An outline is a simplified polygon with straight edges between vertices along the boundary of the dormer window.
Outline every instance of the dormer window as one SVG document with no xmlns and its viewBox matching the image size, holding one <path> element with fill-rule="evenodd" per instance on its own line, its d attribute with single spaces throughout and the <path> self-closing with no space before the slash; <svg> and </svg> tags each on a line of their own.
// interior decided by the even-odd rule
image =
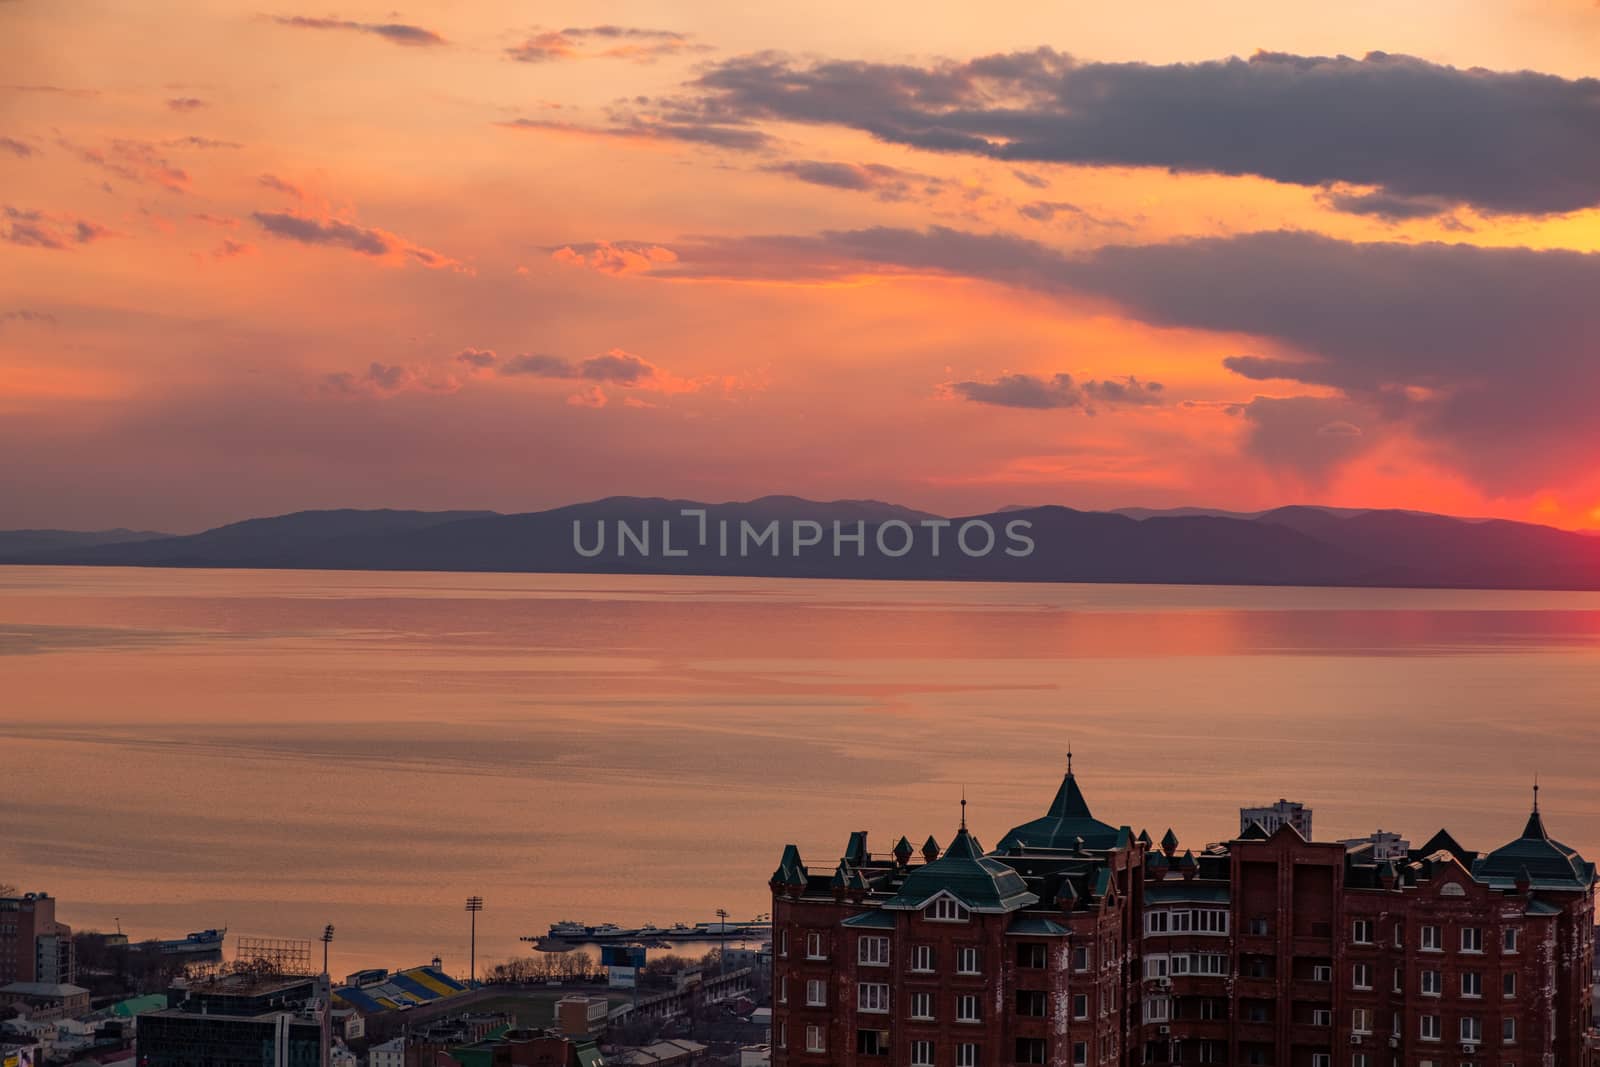
<svg viewBox="0 0 1600 1067">
<path fill-rule="evenodd" d="M 970 910 L 954 898 L 947 896 L 941 896 L 932 901 L 924 911 L 924 918 L 933 921 L 967 921 L 970 917 Z"/>
</svg>

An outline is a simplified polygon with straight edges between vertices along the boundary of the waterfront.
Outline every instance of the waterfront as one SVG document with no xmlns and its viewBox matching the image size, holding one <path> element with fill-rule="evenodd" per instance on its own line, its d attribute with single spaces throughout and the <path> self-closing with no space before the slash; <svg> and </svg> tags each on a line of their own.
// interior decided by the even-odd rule
<svg viewBox="0 0 1600 1067">
<path fill-rule="evenodd" d="M 334 970 L 412 964 L 441 954 L 448 969 L 465 970 L 467 893 L 488 898 L 478 924 L 480 965 L 521 953 L 517 939 L 563 919 L 661 924 L 767 911 L 766 881 L 786 840 L 820 863 L 837 856 L 850 829 L 869 828 L 880 851 L 902 833 L 948 840 L 963 785 L 973 828 L 986 845 L 1033 810 L 1059 779 L 1069 735 L 1098 816 L 1198 841 L 1232 833 L 1238 805 L 1289 796 L 1315 806 L 1321 839 L 1393 828 L 1420 840 L 1445 823 L 1470 847 L 1490 847 L 1516 833 L 1535 771 L 1563 840 L 1590 855 L 1600 851 L 1593 702 L 1600 684 L 1600 594 L 879 583 L 518 575 L 0 568 L 0 742 L 7 781 L 0 874 L 59 897 L 63 921 L 156 937 L 226 924 L 234 935 L 308 936 L 335 923 Z"/>
</svg>

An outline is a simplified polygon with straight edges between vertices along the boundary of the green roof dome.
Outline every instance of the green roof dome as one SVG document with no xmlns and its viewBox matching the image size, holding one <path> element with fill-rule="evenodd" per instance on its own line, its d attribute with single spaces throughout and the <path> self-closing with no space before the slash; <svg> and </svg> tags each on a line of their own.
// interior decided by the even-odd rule
<svg viewBox="0 0 1600 1067">
<path fill-rule="evenodd" d="M 897 894 L 882 906 L 887 909 L 915 910 L 940 893 L 949 893 L 974 912 L 1010 912 L 1037 902 L 1039 897 L 1028 890 L 1023 878 L 1012 868 L 997 860 L 984 856 L 982 846 L 963 826 L 940 858 L 914 870 L 906 877 Z"/>
</svg>

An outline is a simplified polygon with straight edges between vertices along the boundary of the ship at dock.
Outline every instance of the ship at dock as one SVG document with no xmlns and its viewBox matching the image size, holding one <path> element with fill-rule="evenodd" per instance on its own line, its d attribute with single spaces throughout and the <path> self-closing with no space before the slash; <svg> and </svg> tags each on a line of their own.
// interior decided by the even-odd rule
<svg viewBox="0 0 1600 1067">
<path fill-rule="evenodd" d="M 155 941 L 151 943 L 160 954 L 200 957 L 213 956 L 220 958 L 227 929 L 223 928 L 192 932 L 181 938 Z"/>
<path fill-rule="evenodd" d="M 546 934 L 521 938 L 543 952 L 566 952 L 583 945 L 640 944 L 646 947 L 662 947 L 677 943 L 683 943 L 764 938 L 770 936 L 770 922 L 764 915 L 748 921 L 720 920 L 690 924 L 679 922 L 665 927 L 649 924 L 639 927 L 626 927 L 611 923 L 589 924 L 567 920 L 551 924 Z"/>
</svg>

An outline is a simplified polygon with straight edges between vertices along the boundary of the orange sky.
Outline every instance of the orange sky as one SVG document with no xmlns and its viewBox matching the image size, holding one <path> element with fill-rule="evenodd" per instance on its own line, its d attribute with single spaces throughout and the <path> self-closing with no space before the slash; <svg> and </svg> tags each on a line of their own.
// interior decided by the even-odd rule
<svg viewBox="0 0 1600 1067">
<path fill-rule="evenodd" d="M 1600 256 L 1600 182 L 1582 136 L 1600 116 L 1600 9 L 1588 2 L 1156 5 L 1137 20 L 1101 3 L 909 4 L 426 3 L 336 9 L 188 0 L 0 0 L 0 528 L 126 526 L 184 531 L 258 514 L 326 506 L 536 508 L 607 495 L 876 497 L 956 514 L 1015 504 L 1267 507 L 1293 502 L 1406 507 L 1600 527 L 1600 427 L 1586 416 L 1597 321 L 1575 304 Z M 1415 66 L 1259 60 L 1251 71 L 1287 79 L 1237 91 L 1183 66 L 1257 54 L 1416 56 Z M 1067 55 L 1014 82 L 967 61 L 1044 48 Z M 1254 236 L 1292 231 L 1280 264 Z M 1040 159 L 1026 144 L 1036 134 L 1070 158 Z M 988 139 L 979 149 L 933 142 L 937 136 Z M 1505 124 L 1471 124 L 1511 100 Z M 1534 159 L 1534 182 L 1503 161 Z"/>
</svg>

